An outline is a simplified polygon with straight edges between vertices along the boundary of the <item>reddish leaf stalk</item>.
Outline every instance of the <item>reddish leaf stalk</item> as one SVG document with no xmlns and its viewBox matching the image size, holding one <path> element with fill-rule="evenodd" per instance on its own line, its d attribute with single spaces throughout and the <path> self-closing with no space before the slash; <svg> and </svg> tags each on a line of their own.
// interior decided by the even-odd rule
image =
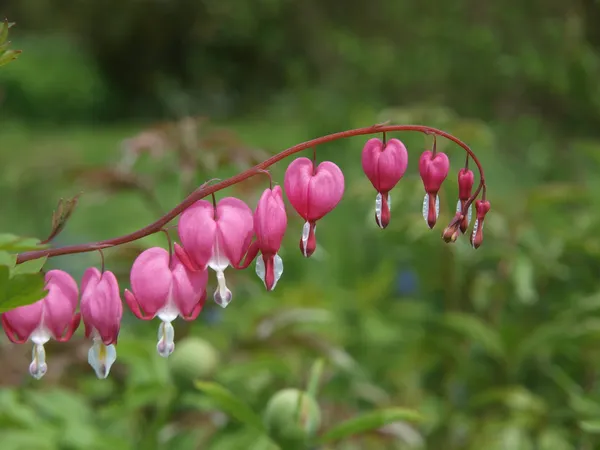
<svg viewBox="0 0 600 450">
<path fill-rule="evenodd" d="M 170 211 L 151 224 L 127 235 L 101 241 L 26 252 L 17 255 L 17 264 L 47 256 L 52 257 L 63 255 L 88 252 L 112 247 L 132 242 L 161 231 L 165 226 L 190 206 L 197 201 L 258 174 L 262 174 L 264 170 L 291 155 L 316 146 L 341 139 L 364 135 L 403 131 L 413 131 L 445 138 L 460 146 L 470 156 L 477 167 L 480 177 L 479 185 L 464 206 L 462 214 L 467 214 L 468 208 L 477 197 L 482 189 L 485 194 L 485 182 L 484 171 L 478 159 L 472 150 L 463 141 L 448 133 L 431 127 L 420 125 L 395 125 L 377 124 L 372 126 L 344 131 L 324 136 L 295 145 L 271 157 L 259 164 L 230 178 L 209 186 L 206 183 L 194 191 Z"/>
</svg>

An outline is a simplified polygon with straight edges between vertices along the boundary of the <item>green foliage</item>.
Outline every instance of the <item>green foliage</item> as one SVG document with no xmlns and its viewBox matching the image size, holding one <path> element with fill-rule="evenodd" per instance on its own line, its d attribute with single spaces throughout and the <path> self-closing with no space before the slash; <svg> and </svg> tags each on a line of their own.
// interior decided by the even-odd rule
<svg viewBox="0 0 600 450">
<path fill-rule="evenodd" d="M 4 22 L 0 23 L 0 67 L 5 65 L 16 59 L 21 52 L 20 50 L 10 50 L 8 49 L 10 42 L 8 40 L 9 30 L 15 23 L 9 23 L 7 19 L 5 19 Z"/>
<path fill-rule="evenodd" d="M 45 283 L 43 274 L 39 272 L 48 258 L 45 257 L 22 264 L 16 266 L 16 252 L 39 249 L 38 241 L 34 239 L 24 238 L 9 234 L 1 234 L 0 239 L 0 313 L 22 306 L 33 303 L 44 297 L 45 293 L 44 287 Z"/>
</svg>

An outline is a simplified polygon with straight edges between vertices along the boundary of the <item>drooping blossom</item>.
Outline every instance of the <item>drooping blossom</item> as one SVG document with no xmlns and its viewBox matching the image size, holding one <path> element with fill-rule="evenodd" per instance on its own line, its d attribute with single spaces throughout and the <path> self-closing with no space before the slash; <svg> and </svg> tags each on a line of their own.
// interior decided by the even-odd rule
<svg viewBox="0 0 600 450">
<path fill-rule="evenodd" d="M 423 216 L 429 227 L 432 228 L 435 226 L 439 212 L 439 200 L 438 193 L 444 180 L 447 176 L 449 171 L 449 160 L 446 154 L 439 151 L 435 152 L 428 150 L 421 155 L 419 162 L 419 170 L 423 183 L 426 192 L 423 203 Z"/>
<path fill-rule="evenodd" d="M 123 308 L 118 283 L 114 274 L 108 270 L 101 273 L 98 269 L 92 267 L 85 271 L 81 284 L 81 317 L 85 327 L 85 336 L 94 341 L 88 353 L 88 362 L 95 372 L 98 378 L 106 378 L 109 374 L 112 365 L 117 358 L 116 347 L 123 312 Z"/>
<path fill-rule="evenodd" d="M 183 212 L 178 222 L 178 231 L 183 247 L 175 244 L 175 251 L 183 263 L 191 270 L 204 270 L 208 267 L 215 271 L 217 276 L 218 286 L 214 293 L 214 301 L 223 308 L 231 302 L 232 294 L 226 284 L 224 271 L 230 265 L 236 268 L 242 268 L 248 265 L 256 254 L 256 246 L 254 246 L 254 254 L 246 259 L 246 264 L 242 266 L 242 261 L 249 251 L 254 231 L 253 217 L 251 209 L 242 200 L 231 197 L 227 197 L 220 200 L 216 206 L 205 200 L 199 200 Z"/>
<path fill-rule="evenodd" d="M 284 202 L 282 196 L 282 190 L 280 186 L 276 186 L 271 189 L 265 189 L 259 201 L 254 214 L 254 229 L 257 239 L 257 246 L 261 253 L 256 262 L 256 273 L 263 281 L 267 290 L 270 291 L 274 288 L 283 272 L 283 263 L 281 257 L 276 253 L 279 251 L 287 226 L 287 219 Z"/>
<path fill-rule="evenodd" d="M 457 213 L 461 212 L 471 195 L 474 182 L 474 175 L 472 171 L 466 168 L 461 168 L 458 173 L 459 198 L 456 211 Z M 463 234 L 467 231 L 472 215 L 472 205 L 470 205 L 466 214 L 462 219 L 460 225 L 460 229 Z"/>
<path fill-rule="evenodd" d="M 390 219 L 391 199 L 389 192 L 400 180 L 404 175 L 406 171 L 408 163 L 408 155 L 407 150 L 403 143 L 397 139 L 391 139 L 385 143 L 376 137 L 368 140 L 363 149 L 362 156 L 362 164 L 363 170 L 377 192 L 375 214 L 375 218 L 377 225 L 381 228 L 387 227 Z"/>
<path fill-rule="evenodd" d="M 476 220 L 474 224 L 473 231 L 471 235 L 470 241 L 472 245 L 475 249 L 479 248 L 483 242 L 483 235 L 484 221 L 486 214 L 490 211 L 491 205 L 489 201 L 485 200 L 476 200 L 475 202 Z"/>
<path fill-rule="evenodd" d="M 305 257 L 310 257 L 316 249 L 316 239 L 315 234 L 317 221 L 334 209 L 341 199 L 344 192 L 344 175 L 338 166 L 332 162 L 326 161 L 319 164 L 316 168 L 310 159 L 302 157 L 294 160 L 288 167 L 285 174 L 284 185 L 287 197 L 296 211 L 305 221 L 299 247 Z"/>
<path fill-rule="evenodd" d="M 131 291 L 126 289 L 124 293 L 128 306 L 137 317 L 143 320 L 150 320 L 157 316 L 162 322 L 159 328 L 157 350 L 161 356 L 167 357 L 174 351 L 174 329 L 171 323 L 179 316 L 188 321 L 194 320 L 199 314 L 206 300 L 206 286 L 208 275 L 206 270 L 191 271 L 185 267 L 175 254 L 171 255 L 164 248 L 154 247 L 143 251 L 135 261 L 132 267 L 130 277 Z"/>
<path fill-rule="evenodd" d="M 49 270 L 45 276 L 45 288 L 48 292 L 44 298 L 30 305 L 20 306 L 1 315 L 1 320 L 5 333 L 12 343 L 23 343 L 31 339 L 33 344 L 32 361 L 29 367 L 29 372 L 34 378 L 39 379 L 43 377 L 47 371 L 47 366 L 44 345 L 52 338 L 60 342 L 65 342 L 69 340 L 80 324 L 80 314 L 75 312 L 77 308 L 79 292 L 76 281 L 66 272 L 59 270 Z"/>
</svg>

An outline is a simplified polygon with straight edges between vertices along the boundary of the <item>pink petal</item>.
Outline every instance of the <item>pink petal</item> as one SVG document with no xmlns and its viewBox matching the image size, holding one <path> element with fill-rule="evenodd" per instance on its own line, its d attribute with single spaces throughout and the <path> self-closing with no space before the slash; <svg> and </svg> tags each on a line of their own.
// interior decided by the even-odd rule
<svg viewBox="0 0 600 450">
<path fill-rule="evenodd" d="M 239 199 L 231 197 L 221 199 L 217 206 L 217 237 L 225 255 L 231 264 L 235 266 L 239 264 L 250 246 L 254 232 L 254 225 L 252 212 L 246 203 Z"/>
<path fill-rule="evenodd" d="M 381 154 L 378 160 L 379 191 L 385 193 L 390 191 L 401 179 L 406 171 L 408 163 L 408 154 L 406 148 L 403 143 L 396 139 L 390 139 L 387 143 L 385 148 Z"/>
<path fill-rule="evenodd" d="M 298 214 L 306 220 L 309 220 L 309 208 L 308 187 L 314 171 L 313 162 L 309 159 L 305 157 L 300 157 L 291 162 L 286 170 L 284 178 L 284 186 L 286 194 L 291 204 Z"/>
<path fill-rule="evenodd" d="M 274 254 L 279 250 L 287 227 L 287 217 L 282 196 L 282 191 L 280 186 L 276 186 L 272 189 L 265 189 L 258 203 L 254 216 L 254 230 L 256 234 L 259 247 L 263 254 Z"/>
<path fill-rule="evenodd" d="M 95 268 L 90 268 L 85 271 L 82 283 L 81 312 L 83 320 L 86 326 L 86 334 L 89 338 L 89 333 L 93 328 L 98 332 L 104 344 L 109 345 L 115 342 L 118 336 L 123 311 L 117 279 L 112 272 L 106 271 L 102 274 Z"/>
<path fill-rule="evenodd" d="M 419 162 L 419 169 L 423 184 L 426 192 L 436 194 L 439 190 L 449 171 L 449 161 L 448 156 L 444 153 L 438 151 L 434 157 L 432 151 L 429 150 L 422 153 Z"/>
<path fill-rule="evenodd" d="M 206 287 L 208 279 L 208 271 L 206 270 L 191 272 L 175 257 L 173 261 L 172 270 L 173 282 L 172 297 L 175 304 L 179 310 L 182 317 L 189 317 L 194 314 L 196 309 L 203 306 L 202 300 L 206 298 Z M 197 310 L 196 316 L 201 311 Z M 198 306 L 201 301 L 202 305 Z"/>
<path fill-rule="evenodd" d="M 46 273 L 46 288 L 49 292 L 44 300 L 44 323 L 51 332 L 54 338 L 58 340 L 63 334 L 67 330 L 72 326 L 73 319 L 78 302 L 79 293 L 77 284 L 73 278 L 66 272 L 59 270 L 52 270 Z"/>
<path fill-rule="evenodd" d="M 157 247 L 153 247 L 141 253 L 135 261 L 131 269 L 130 280 L 133 293 L 133 299 L 137 300 L 137 303 L 146 316 L 154 316 L 166 303 L 169 297 L 171 287 L 172 277 L 169 265 L 169 254 L 165 249 Z M 128 299 L 128 304 L 131 304 L 130 299 Z"/>
<path fill-rule="evenodd" d="M 308 193 L 309 205 L 308 203 L 309 215 L 308 220 L 313 222 L 318 220 L 335 208 L 343 196 L 344 188 L 344 177 L 342 172 L 337 165 L 328 161 L 320 163 L 317 168 L 315 176 L 312 177 L 309 184 Z"/>
<path fill-rule="evenodd" d="M 213 205 L 205 200 L 199 200 L 183 212 L 178 223 L 178 233 L 183 246 L 189 256 L 196 266 L 203 269 L 208 263 L 212 255 L 214 241 L 216 232 L 215 213 Z"/>
<path fill-rule="evenodd" d="M 2 314 L 2 321 L 5 332 L 12 342 L 16 333 L 16 340 L 19 342 L 27 340 L 33 331 L 37 328 L 41 321 L 42 317 L 44 303 L 42 299 L 32 304 L 24 306 L 18 307 Z"/>
</svg>

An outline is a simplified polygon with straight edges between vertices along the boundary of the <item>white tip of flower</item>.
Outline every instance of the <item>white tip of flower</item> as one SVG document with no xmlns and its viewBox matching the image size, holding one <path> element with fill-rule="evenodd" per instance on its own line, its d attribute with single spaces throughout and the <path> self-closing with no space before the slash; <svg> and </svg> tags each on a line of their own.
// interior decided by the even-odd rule
<svg viewBox="0 0 600 450">
<path fill-rule="evenodd" d="M 307 254 L 307 246 L 310 233 L 310 224 L 307 220 L 304 225 L 303 228 L 301 241 L 302 239 L 302 245 L 303 253 L 306 258 Z"/>
<path fill-rule="evenodd" d="M 283 273 L 284 268 L 283 265 L 283 261 L 281 257 L 277 254 L 276 254 L 274 258 L 274 282 L 272 290 L 273 289 L 274 289 L 278 281 L 281 277 Z"/>
<path fill-rule="evenodd" d="M 258 277 L 264 282 L 265 282 L 266 274 L 266 270 L 262 254 L 256 258 L 256 260 L 255 271 Z"/>
<path fill-rule="evenodd" d="M 275 254 L 273 263 L 274 273 L 274 280 L 273 285 L 271 289 L 272 291 L 276 286 L 278 281 L 281 277 L 283 273 L 283 262 L 281 258 L 278 254 Z M 266 269 L 263 257 L 264 256 L 260 255 L 256 259 L 256 264 L 255 268 L 257 276 L 261 279 L 267 288 L 266 279 Z"/>
<path fill-rule="evenodd" d="M 382 213 L 383 201 L 382 194 L 378 193 L 376 197 L 375 206 L 376 223 L 380 228 L 384 228 L 382 225 Z M 388 210 L 391 211 L 391 196 L 388 192 L 387 200 Z"/>
<path fill-rule="evenodd" d="M 467 225 L 469 225 L 472 219 L 472 204 L 470 204 L 468 209 L 467 216 Z M 459 200 L 458 199 L 456 210 L 457 213 L 462 211 L 461 201 Z"/>
<path fill-rule="evenodd" d="M 425 194 L 423 202 L 422 211 L 422 215 L 427 224 L 428 222 L 429 200 L 429 194 Z M 439 197 L 440 196 L 436 195 L 435 203 L 435 207 L 436 221 L 439 216 L 440 208 L 440 204 Z"/>
<path fill-rule="evenodd" d="M 175 348 L 174 339 L 175 335 L 173 325 L 169 322 L 162 322 L 159 327 L 158 334 L 157 353 L 162 357 L 166 358 L 172 354 Z"/>
<path fill-rule="evenodd" d="M 213 297 L 216 304 L 217 304 L 223 308 L 227 307 L 231 301 L 232 297 L 232 292 L 228 289 L 223 271 L 217 271 L 216 275 L 217 275 L 218 286 L 214 293 Z"/>
<path fill-rule="evenodd" d="M 32 352 L 32 361 L 29 367 L 29 372 L 32 377 L 38 380 L 42 378 L 47 372 L 47 365 L 45 361 L 45 350 L 42 344 L 34 344 Z"/>
<path fill-rule="evenodd" d="M 116 359 L 117 355 L 115 346 L 111 344 L 107 346 L 99 339 L 94 339 L 94 341 L 88 352 L 88 363 L 94 370 L 98 379 L 104 379 L 108 377 L 111 368 Z"/>
<path fill-rule="evenodd" d="M 478 230 L 480 226 L 479 220 L 477 219 L 476 218 L 474 225 L 471 238 L 471 243 L 474 249 L 476 245 L 472 244 L 475 242 L 475 238 Z M 483 224 L 481 224 L 481 228 L 483 229 Z"/>
</svg>

